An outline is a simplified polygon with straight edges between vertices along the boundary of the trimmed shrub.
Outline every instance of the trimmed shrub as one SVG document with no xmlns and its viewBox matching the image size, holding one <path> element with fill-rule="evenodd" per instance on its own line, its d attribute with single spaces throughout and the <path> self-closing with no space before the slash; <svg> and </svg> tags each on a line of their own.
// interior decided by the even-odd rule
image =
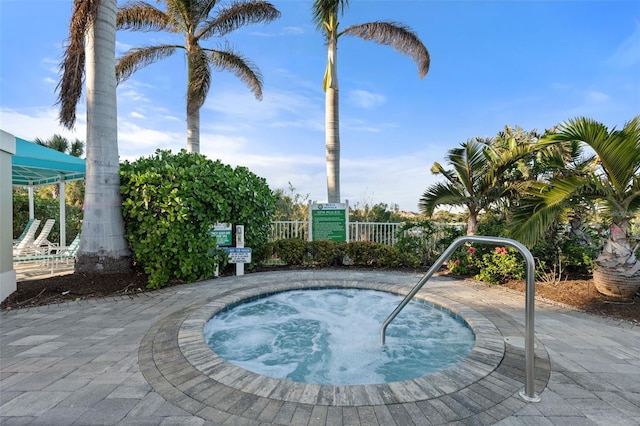
<svg viewBox="0 0 640 426">
<path fill-rule="evenodd" d="M 274 252 L 275 256 L 288 265 L 293 266 L 301 266 L 307 263 L 307 242 L 303 240 L 294 238 L 290 239 L 277 240 L 274 244 Z"/>
<path fill-rule="evenodd" d="M 342 260 L 344 243 L 340 243 L 332 241 L 322 240 L 308 242 L 308 249 L 310 260 L 314 265 L 324 267 L 341 265 Z"/>
<path fill-rule="evenodd" d="M 149 287 L 159 288 L 172 279 L 191 282 L 212 276 L 221 255 L 216 249 L 216 242 L 211 230 L 215 223 L 225 223 L 241 224 L 245 226 L 245 246 L 253 248 L 253 262 L 261 261 L 259 256 L 264 254 L 270 231 L 270 220 L 275 204 L 275 198 L 264 180 L 243 167 L 233 168 L 218 161 L 213 161 L 200 154 L 188 153 L 184 150 L 175 155 L 168 151 L 157 150 L 154 156 L 142 158 L 132 163 L 125 161 L 120 168 L 123 209 L 126 235 L 136 262 L 140 263 L 149 277 Z"/>
</svg>

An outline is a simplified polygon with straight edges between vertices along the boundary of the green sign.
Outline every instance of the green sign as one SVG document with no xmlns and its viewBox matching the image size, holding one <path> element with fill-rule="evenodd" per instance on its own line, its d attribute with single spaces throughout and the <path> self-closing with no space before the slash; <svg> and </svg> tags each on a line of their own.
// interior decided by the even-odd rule
<svg viewBox="0 0 640 426">
<path fill-rule="evenodd" d="M 312 204 L 310 209 L 311 217 L 311 234 L 312 240 L 327 240 L 341 242 L 347 241 L 347 222 L 346 215 L 347 209 L 345 204 L 337 203 L 328 203 L 324 204 Z"/>
<path fill-rule="evenodd" d="M 216 245 L 219 247 L 223 247 L 232 246 L 232 229 L 231 224 L 221 223 L 223 224 L 216 224 L 211 231 L 212 235 L 216 237 Z"/>
</svg>

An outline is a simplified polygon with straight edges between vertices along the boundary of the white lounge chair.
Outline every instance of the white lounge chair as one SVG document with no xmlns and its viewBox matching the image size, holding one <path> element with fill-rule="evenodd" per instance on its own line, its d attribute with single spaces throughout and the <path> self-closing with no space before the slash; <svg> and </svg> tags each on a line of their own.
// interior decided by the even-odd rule
<svg viewBox="0 0 640 426">
<path fill-rule="evenodd" d="M 40 219 L 35 219 L 32 223 L 27 231 L 22 238 L 13 248 L 13 257 L 18 256 L 22 254 L 29 247 L 31 247 L 34 241 L 35 235 L 40 224 Z"/>
<path fill-rule="evenodd" d="M 52 247 L 48 253 L 36 253 L 28 254 L 13 258 L 13 262 L 41 262 L 42 266 L 51 266 L 51 272 L 53 272 L 56 266 L 61 262 L 68 264 L 69 260 L 74 259 L 78 251 L 80 243 L 80 234 L 78 234 L 69 246 L 58 246 Z"/>
<path fill-rule="evenodd" d="M 43 254 L 48 254 L 51 248 L 55 247 L 57 244 L 52 243 L 47 239 L 55 223 L 55 219 L 48 219 L 43 226 L 38 236 L 30 243 L 25 244 L 20 247 L 20 243 L 13 251 L 13 256 L 15 257 L 19 256 Z"/>
<path fill-rule="evenodd" d="M 24 228 L 22 233 L 21 234 L 17 239 L 13 240 L 13 247 L 14 247 L 20 243 L 25 237 L 35 221 L 36 220 L 32 218 L 28 220 L 28 221 Z M 35 225 L 36 230 L 38 226 L 40 222 L 38 219 L 38 225 Z"/>
</svg>

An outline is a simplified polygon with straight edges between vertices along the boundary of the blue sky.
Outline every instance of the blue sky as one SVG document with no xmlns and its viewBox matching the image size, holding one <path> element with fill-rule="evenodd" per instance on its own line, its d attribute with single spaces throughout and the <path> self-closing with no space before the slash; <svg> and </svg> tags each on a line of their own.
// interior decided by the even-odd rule
<svg viewBox="0 0 640 426">
<path fill-rule="evenodd" d="M 494 136 L 507 125 L 542 131 L 575 116 L 586 116 L 617 128 L 640 113 L 640 1 L 401 1 L 353 1 L 340 22 L 342 27 L 379 20 L 391 20 L 411 26 L 432 54 L 430 72 L 420 81 L 415 63 L 388 47 L 350 37 L 340 38 L 338 56 L 341 133 L 341 194 L 352 204 L 396 203 L 404 210 L 415 211 L 422 192 L 440 178 L 429 173 L 434 161 L 443 162 L 446 151 L 475 136 Z M 248 26 L 228 36 L 225 42 L 257 64 L 264 78 L 263 101 L 257 101 L 246 86 L 229 73 L 214 72 L 211 90 L 201 112 L 201 153 L 235 166 L 241 164 L 266 179 L 272 189 L 287 188 L 289 183 L 312 200 L 326 201 L 326 169 L 324 146 L 324 93 L 321 88 L 326 59 L 324 40 L 311 21 L 311 1 L 272 0 L 283 16 L 269 25 Z M 0 0 L 0 128 L 24 139 L 47 138 L 56 133 L 85 140 L 84 98 L 79 106 L 79 119 L 74 133 L 58 127 L 55 88 L 59 78 L 58 66 L 72 8 L 72 0 Z M 178 151 L 186 146 L 185 98 L 186 70 L 184 57 L 177 55 L 141 70 L 118 88 L 118 134 L 120 159 L 132 160 L 152 154 L 158 148 Z M 118 32 L 117 54 L 145 44 L 182 42 L 179 36 L 157 33 Z M 221 41 L 212 40 L 202 45 L 217 47 Z"/>
</svg>

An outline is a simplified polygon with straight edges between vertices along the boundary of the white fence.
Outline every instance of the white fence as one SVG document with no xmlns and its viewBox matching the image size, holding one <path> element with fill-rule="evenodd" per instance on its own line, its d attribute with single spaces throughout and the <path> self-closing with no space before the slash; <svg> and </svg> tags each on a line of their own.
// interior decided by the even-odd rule
<svg viewBox="0 0 640 426">
<path fill-rule="evenodd" d="M 349 237 L 350 241 L 370 241 L 384 244 L 392 246 L 396 244 L 401 223 L 360 222 L 349 222 Z M 308 240 L 308 221 L 273 221 L 272 226 L 271 241 L 282 239 L 296 238 Z M 439 229 L 433 237 L 436 240 L 445 237 L 444 228 L 451 227 L 455 227 L 462 230 L 465 228 L 465 224 L 461 224 L 433 223 Z M 416 230 L 407 230 L 406 233 L 415 235 Z"/>
</svg>

